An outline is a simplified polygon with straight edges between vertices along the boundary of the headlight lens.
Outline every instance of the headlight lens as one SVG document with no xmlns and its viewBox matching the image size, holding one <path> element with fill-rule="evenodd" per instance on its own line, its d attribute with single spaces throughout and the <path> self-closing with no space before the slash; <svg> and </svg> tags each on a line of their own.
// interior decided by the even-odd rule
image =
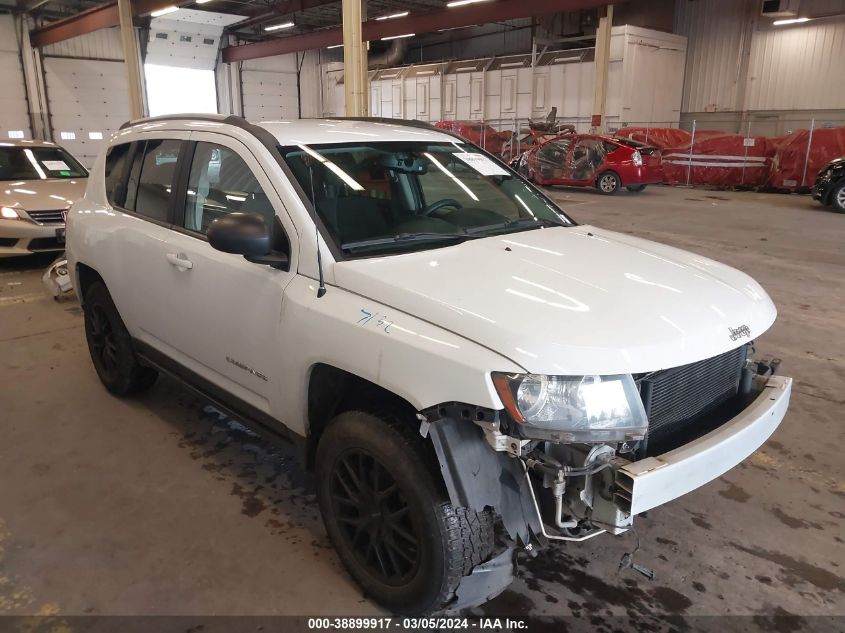
<svg viewBox="0 0 845 633">
<path fill-rule="evenodd" d="M 515 374 L 493 373 L 492 378 L 497 391 L 510 415 L 519 424 L 522 435 L 532 438 L 571 442 L 615 442 L 640 439 L 644 437 L 647 427 L 647 418 L 633 379 L 630 375 L 590 376 L 553 376 L 530 374 Z"/>
<path fill-rule="evenodd" d="M 20 215 L 18 213 L 14 208 L 4 206 L 0 208 L 0 216 L 4 219 L 20 219 Z"/>
</svg>

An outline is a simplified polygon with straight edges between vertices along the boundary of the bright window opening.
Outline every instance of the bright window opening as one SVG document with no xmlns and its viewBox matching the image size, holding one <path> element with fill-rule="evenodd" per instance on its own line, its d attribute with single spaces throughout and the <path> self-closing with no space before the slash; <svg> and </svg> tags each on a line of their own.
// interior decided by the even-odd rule
<svg viewBox="0 0 845 633">
<path fill-rule="evenodd" d="M 76 136 L 75 132 L 61 132 L 59 137 L 63 140 L 75 140 Z"/>
<path fill-rule="evenodd" d="M 8 138 L 20 139 L 23 139 L 25 136 L 23 131 L 21 130 L 12 130 L 8 131 Z"/>
<path fill-rule="evenodd" d="M 145 64 L 147 95 L 150 116 L 184 113 L 217 113 L 217 105 L 215 79 L 213 70 L 206 70 L 150 64 Z"/>
</svg>

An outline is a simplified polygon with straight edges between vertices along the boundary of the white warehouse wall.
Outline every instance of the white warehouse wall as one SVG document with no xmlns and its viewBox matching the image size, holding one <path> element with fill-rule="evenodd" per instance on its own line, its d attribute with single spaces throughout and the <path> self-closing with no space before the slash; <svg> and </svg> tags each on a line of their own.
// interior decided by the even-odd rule
<svg viewBox="0 0 845 633">
<path fill-rule="evenodd" d="M 502 126 L 517 125 L 526 119 L 545 116 L 552 107 L 557 107 L 557 116 L 573 123 L 581 130 L 589 129 L 593 107 L 595 67 L 593 49 L 547 53 L 542 63 L 532 68 L 525 55 L 497 59 L 502 63 L 490 66 L 491 59 L 417 65 L 385 69 L 371 74 L 370 91 L 370 115 L 377 116 L 427 120 L 483 120 Z M 646 123 L 677 125 L 680 118 L 686 39 L 682 36 L 630 26 L 616 26 L 612 32 L 606 119 L 610 127 L 615 128 L 623 124 Z M 343 67 L 341 63 L 331 62 L 322 66 L 324 116 L 340 116 L 344 113 Z"/>
<path fill-rule="evenodd" d="M 3 87 L 0 97 L 0 110 L 2 117 L 0 124 L 0 141 L 10 137 L 10 131 L 14 137 L 21 133 L 28 138 L 31 134 L 28 104 L 17 36 L 13 16 L 9 15 L 0 15 L 0 83 Z"/>
<path fill-rule="evenodd" d="M 119 30 L 115 27 L 97 31 L 42 48 L 48 106 L 54 141 L 64 146 L 86 166 L 90 167 L 111 133 L 119 128 L 130 116 L 126 73 Z"/>
</svg>

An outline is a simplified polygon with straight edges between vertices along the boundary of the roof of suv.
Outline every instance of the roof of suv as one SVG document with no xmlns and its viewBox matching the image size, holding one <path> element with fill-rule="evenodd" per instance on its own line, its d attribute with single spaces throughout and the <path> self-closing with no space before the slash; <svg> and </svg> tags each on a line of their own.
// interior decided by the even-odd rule
<svg viewBox="0 0 845 633">
<path fill-rule="evenodd" d="M 122 128 L 188 129 L 193 130 L 200 128 L 208 130 L 219 125 L 231 125 L 256 132 L 255 128 L 262 128 L 268 132 L 282 145 L 339 143 L 377 141 L 420 141 L 451 142 L 458 140 L 454 136 L 423 122 L 376 118 L 337 118 L 270 121 L 253 124 L 237 116 L 198 114 L 186 114 L 143 119 L 126 123 Z"/>
</svg>

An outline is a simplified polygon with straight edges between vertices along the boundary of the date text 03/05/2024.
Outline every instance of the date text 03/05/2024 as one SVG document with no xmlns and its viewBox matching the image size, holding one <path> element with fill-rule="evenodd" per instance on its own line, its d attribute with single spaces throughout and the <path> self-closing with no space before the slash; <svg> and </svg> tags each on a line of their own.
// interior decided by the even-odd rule
<svg viewBox="0 0 845 633">
<path fill-rule="evenodd" d="M 502 618 L 480 618 L 476 619 L 466 618 L 430 617 L 416 618 L 412 617 L 402 618 L 379 617 L 375 618 L 359 618 L 309 618 L 307 625 L 309 630 L 360 630 L 364 629 L 377 630 L 401 630 L 414 631 L 422 629 L 447 630 L 472 630 L 515 631 L 528 629 L 528 622 L 522 619 Z"/>
</svg>

